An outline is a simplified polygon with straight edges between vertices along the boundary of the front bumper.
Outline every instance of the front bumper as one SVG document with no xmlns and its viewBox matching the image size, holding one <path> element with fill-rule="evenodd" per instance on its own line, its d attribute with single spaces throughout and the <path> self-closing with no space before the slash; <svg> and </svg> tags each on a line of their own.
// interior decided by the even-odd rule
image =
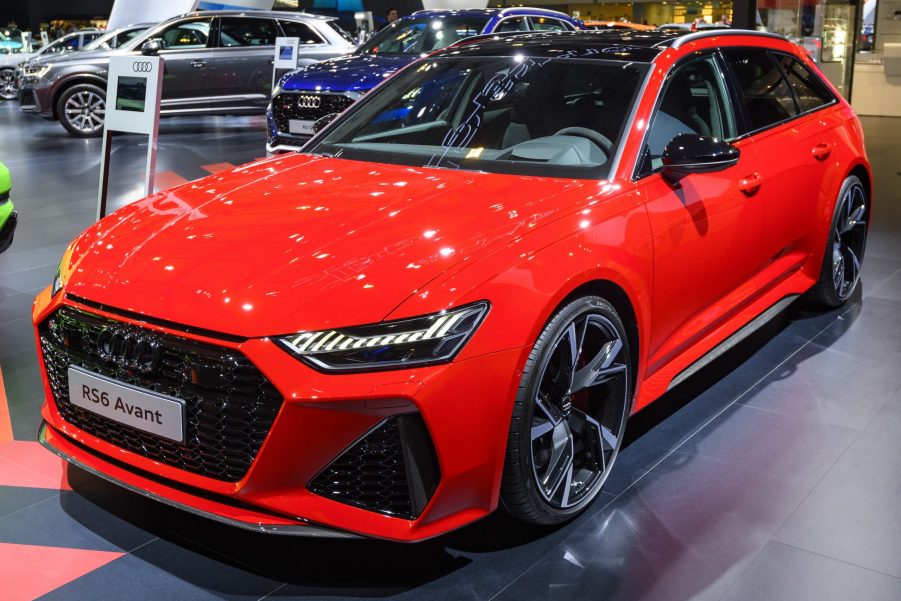
<svg viewBox="0 0 901 601">
<path fill-rule="evenodd" d="M 2 227 L 0 227 L 0 254 L 10 247 L 13 241 L 14 235 L 17 225 L 17 213 L 13 211 L 10 213 Z"/>
<path fill-rule="evenodd" d="M 244 355 L 271 381 L 285 399 L 264 442 L 243 479 L 227 482 L 185 471 L 103 440 L 63 419 L 50 387 L 43 353 L 40 358 L 46 398 L 41 414 L 48 425 L 43 429 L 42 442 L 64 458 L 121 485 L 171 505 L 238 526 L 268 532 L 321 536 L 334 531 L 407 542 L 419 541 L 445 533 L 487 515 L 496 508 L 518 367 L 523 357 L 523 349 L 512 349 L 439 366 L 373 373 L 332 375 L 315 372 L 280 349 L 269 338 L 238 341 L 215 340 L 138 321 L 58 295 L 54 301 L 46 290 L 36 299 L 34 314 L 36 329 L 63 304 L 122 322 L 229 348 Z M 340 456 L 388 419 L 413 413 L 420 415 L 431 440 L 441 477 L 420 514 L 412 519 L 366 509 L 311 492 L 311 483 Z"/>
<path fill-rule="evenodd" d="M 37 85 L 26 83 L 22 83 L 19 88 L 18 96 L 21 112 L 26 113 L 37 114 L 44 118 L 49 119 L 53 119 L 52 95 L 53 89 L 53 85 Z"/>
</svg>

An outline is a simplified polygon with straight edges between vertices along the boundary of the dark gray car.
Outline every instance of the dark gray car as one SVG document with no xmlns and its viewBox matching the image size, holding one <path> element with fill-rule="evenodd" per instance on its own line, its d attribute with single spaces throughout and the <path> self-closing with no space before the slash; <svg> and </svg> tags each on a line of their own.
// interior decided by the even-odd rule
<svg viewBox="0 0 901 601">
<path fill-rule="evenodd" d="M 261 114 L 265 112 L 271 89 L 275 37 L 300 37 L 299 61 L 305 64 L 345 54 L 353 49 L 352 39 L 341 30 L 334 18 L 307 14 L 281 12 L 203 11 L 175 17 L 154 27 L 117 49 L 85 52 L 28 65 L 22 77 L 19 96 L 22 111 L 57 120 L 73 135 L 80 137 L 99 136 L 103 129 L 108 66 L 110 57 L 128 55 L 158 55 L 164 58 L 161 114 Z"/>
</svg>

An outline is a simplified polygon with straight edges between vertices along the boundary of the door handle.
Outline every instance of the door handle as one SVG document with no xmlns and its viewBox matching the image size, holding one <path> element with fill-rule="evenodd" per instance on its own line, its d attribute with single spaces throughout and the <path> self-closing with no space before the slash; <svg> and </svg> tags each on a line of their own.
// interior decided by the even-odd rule
<svg viewBox="0 0 901 601">
<path fill-rule="evenodd" d="M 747 196 L 753 196 L 759 189 L 763 180 L 758 172 L 754 172 L 740 179 L 738 184 L 739 190 Z"/>
<path fill-rule="evenodd" d="M 274 58 L 270 58 L 268 62 L 271 65 L 275 64 L 274 63 Z"/>
<path fill-rule="evenodd" d="M 821 143 L 814 146 L 812 150 L 812 155 L 817 161 L 822 161 L 826 159 L 830 156 L 832 146 L 828 143 Z"/>
<path fill-rule="evenodd" d="M 204 68 L 206 64 L 205 61 L 196 59 L 190 63 L 193 68 Z"/>
</svg>

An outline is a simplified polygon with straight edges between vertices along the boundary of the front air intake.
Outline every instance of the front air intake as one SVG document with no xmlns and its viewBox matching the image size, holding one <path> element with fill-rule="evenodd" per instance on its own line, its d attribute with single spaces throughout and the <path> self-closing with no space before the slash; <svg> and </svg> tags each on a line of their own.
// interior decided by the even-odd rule
<svg viewBox="0 0 901 601">
<path fill-rule="evenodd" d="M 344 503 L 397 517 L 414 519 L 420 515 L 436 490 L 440 476 L 435 450 L 422 417 L 417 412 L 388 418 L 342 453 L 310 482 L 308 488 L 316 494 Z"/>
</svg>

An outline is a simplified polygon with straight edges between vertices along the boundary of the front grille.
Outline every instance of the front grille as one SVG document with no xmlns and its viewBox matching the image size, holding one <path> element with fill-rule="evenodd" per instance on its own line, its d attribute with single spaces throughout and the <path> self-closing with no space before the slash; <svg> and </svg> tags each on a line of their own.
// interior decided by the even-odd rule
<svg viewBox="0 0 901 601">
<path fill-rule="evenodd" d="M 272 101 L 272 108 L 273 118 L 280 134 L 290 134 L 290 120 L 305 120 L 314 121 L 329 114 L 340 113 L 352 104 L 354 100 L 344 95 L 339 94 L 295 93 L 282 93 L 275 96 Z M 315 108 L 304 108 L 303 101 L 311 99 L 319 99 L 319 106 Z"/>
<path fill-rule="evenodd" d="M 149 458 L 186 471 L 224 481 L 237 481 L 244 477 L 264 441 L 283 402 L 281 395 L 263 374 L 241 353 L 227 348 L 156 332 L 68 307 L 61 307 L 39 327 L 40 342 L 50 387 L 59 412 L 66 421 L 103 440 Z M 185 440 L 181 443 L 153 435 L 95 414 L 70 403 L 68 387 L 68 368 L 72 364 L 110 378 L 185 401 Z M 152 365 L 130 368 L 102 358 L 100 334 L 109 328 L 127 335 L 151 337 L 161 348 L 158 358 Z"/>
<path fill-rule="evenodd" d="M 369 510 L 414 520 L 427 505 L 437 487 L 439 479 L 439 469 L 433 445 L 421 416 L 417 412 L 389 418 L 344 452 L 311 481 L 308 487 L 314 493 Z"/>
</svg>

